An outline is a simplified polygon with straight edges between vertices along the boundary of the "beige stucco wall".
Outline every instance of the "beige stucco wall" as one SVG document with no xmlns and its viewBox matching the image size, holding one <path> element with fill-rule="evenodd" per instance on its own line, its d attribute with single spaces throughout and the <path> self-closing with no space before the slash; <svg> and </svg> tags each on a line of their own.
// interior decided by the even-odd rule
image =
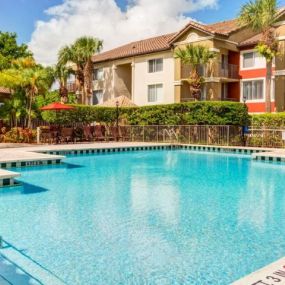
<svg viewBox="0 0 285 285">
<path fill-rule="evenodd" d="M 119 65 L 116 67 L 114 75 L 114 95 L 115 97 L 122 96 L 122 95 L 132 99 L 132 67 L 130 63 L 129 64 Z"/>
<path fill-rule="evenodd" d="M 134 87 L 133 102 L 140 106 L 154 104 L 152 103 L 148 103 L 148 85 L 155 84 L 163 84 L 163 101 L 154 103 L 156 104 L 164 103 L 166 104 L 175 102 L 174 79 L 174 59 L 172 50 L 166 52 L 151 54 L 146 56 L 136 57 L 134 60 Z M 158 58 L 163 58 L 163 72 L 148 73 L 148 60 L 155 59 Z"/>
<path fill-rule="evenodd" d="M 94 65 L 94 69 L 101 68 L 103 68 L 104 78 L 104 80 L 100 81 L 93 81 L 93 89 L 96 90 L 103 90 L 103 100 L 106 101 L 114 97 L 114 90 L 113 86 L 114 78 L 114 74 L 112 66 L 112 63 L 108 62 L 106 63 L 100 64 L 96 64 Z"/>
<path fill-rule="evenodd" d="M 129 97 L 138 106 L 148 105 L 154 103 L 148 103 L 148 85 L 155 84 L 163 84 L 163 101 L 155 104 L 164 103 L 175 103 L 174 76 L 174 61 L 173 52 L 169 50 L 157 53 L 141 56 L 97 64 L 94 65 L 94 68 L 104 68 L 104 81 L 94 81 L 94 90 L 103 90 L 104 97 L 104 101 L 122 95 Z M 148 60 L 155 59 L 158 58 L 163 58 L 163 72 L 148 73 Z"/>
</svg>

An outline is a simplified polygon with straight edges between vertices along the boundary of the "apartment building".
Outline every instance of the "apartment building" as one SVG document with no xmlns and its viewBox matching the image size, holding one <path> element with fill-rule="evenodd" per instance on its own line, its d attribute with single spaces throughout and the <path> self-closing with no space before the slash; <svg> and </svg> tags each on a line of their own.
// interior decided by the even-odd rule
<svg viewBox="0 0 285 285">
<path fill-rule="evenodd" d="M 104 52 L 93 57 L 94 69 L 94 88 L 93 97 L 89 100 L 88 104 L 100 104 L 108 100 L 122 95 L 126 96 L 139 106 L 158 104 L 165 104 L 192 101 L 193 97 L 190 91 L 188 80 L 190 72 L 190 67 L 181 63 L 180 59 L 175 59 L 175 52 L 177 48 L 182 48 L 189 44 L 197 44 L 206 46 L 217 54 L 215 61 L 210 65 L 200 66 L 199 71 L 205 79 L 200 100 L 210 100 L 241 101 L 245 99 L 250 112 L 265 112 L 265 89 L 266 61 L 254 50 L 262 35 L 257 34 L 247 27 L 240 27 L 236 19 L 232 20 L 206 25 L 191 21 L 182 29 L 176 33 L 164 35 L 130 43 L 120 47 Z M 273 71 L 272 98 L 272 110 L 284 111 L 285 107 L 285 10 L 280 10 L 278 21 L 275 28 L 280 44 L 280 55 L 275 60 Z"/>
</svg>

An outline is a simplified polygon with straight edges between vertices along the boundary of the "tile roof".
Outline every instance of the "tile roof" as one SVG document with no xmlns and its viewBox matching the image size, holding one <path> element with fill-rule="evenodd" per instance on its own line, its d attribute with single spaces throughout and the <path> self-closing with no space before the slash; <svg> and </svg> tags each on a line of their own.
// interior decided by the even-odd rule
<svg viewBox="0 0 285 285">
<path fill-rule="evenodd" d="M 124 58 L 156 52 L 170 49 L 172 44 L 176 40 L 190 28 L 192 27 L 214 36 L 217 35 L 224 37 L 228 37 L 231 33 L 241 29 L 237 19 L 230 20 L 219 22 L 211 24 L 204 24 L 192 21 L 189 22 L 186 26 L 176 33 L 169 34 L 155 37 L 143 40 L 130 43 L 108 51 L 93 56 L 93 62 L 95 63 Z M 259 35 L 257 35 L 241 43 L 240 46 L 255 44 L 259 40 Z M 282 16 L 285 12 L 285 8 L 281 8 L 278 12 L 277 18 Z"/>
<path fill-rule="evenodd" d="M 11 93 L 9 89 L 7 88 L 5 88 L 0 86 L 0 93 L 9 94 Z"/>
<path fill-rule="evenodd" d="M 261 39 L 262 35 L 261 33 L 256 35 L 255 35 L 247 39 L 242 42 L 240 42 L 238 46 L 241 47 L 249 46 L 254 45 L 256 45 Z"/>
<path fill-rule="evenodd" d="M 130 43 L 108 51 L 95 55 L 94 55 L 92 59 L 95 63 L 104 61 L 124 58 L 134 56 L 146 54 L 154 52 L 162 51 L 170 49 L 169 40 L 174 36 L 174 32 L 170 34 L 168 34 L 151 38 Z"/>
</svg>

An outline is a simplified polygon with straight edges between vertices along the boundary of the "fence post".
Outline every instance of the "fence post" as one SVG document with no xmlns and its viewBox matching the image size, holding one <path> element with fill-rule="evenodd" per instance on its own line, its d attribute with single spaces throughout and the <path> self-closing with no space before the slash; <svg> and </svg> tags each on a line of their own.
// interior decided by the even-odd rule
<svg viewBox="0 0 285 285">
<path fill-rule="evenodd" d="M 40 135 L 41 131 L 40 127 L 37 127 L 36 130 L 37 134 L 36 138 L 37 136 L 37 144 L 40 144 Z"/>
<path fill-rule="evenodd" d="M 227 146 L 229 146 L 229 139 L 230 131 L 230 127 L 228 124 L 227 129 Z"/>
<path fill-rule="evenodd" d="M 157 144 L 159 141 L 159 133 L 158 135 L 159 131 L 159 126 L 157 124 Z"/>
<path fill-rule="evenodd" d="M 190 138 L 191 134 L 191 130 L 190 125 L 188 126 L 189 130 L 189 145 L 191 140 Z"/>
<path fill-rule="evenodd" d="M 145 142 L 145 127 L 143 125 L 143 142 Z"/>
</svg>

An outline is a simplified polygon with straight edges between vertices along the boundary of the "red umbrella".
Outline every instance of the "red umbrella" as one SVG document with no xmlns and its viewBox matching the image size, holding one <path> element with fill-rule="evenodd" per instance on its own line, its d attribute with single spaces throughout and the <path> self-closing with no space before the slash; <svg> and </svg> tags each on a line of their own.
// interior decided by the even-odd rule
<svg viewBox="0 0 285 285">
<path fill-rule="evenodd" d="M 48 105 L 41 108 L 40 109 L 40 110 L 45 111 L 57 111 L 66 110 L 70 110 L 74 109 L 74 107 L 69 105 L 64 104 L 60 102 L 55 102 L 53 103 L 52 103 Z"/>
</svg>

